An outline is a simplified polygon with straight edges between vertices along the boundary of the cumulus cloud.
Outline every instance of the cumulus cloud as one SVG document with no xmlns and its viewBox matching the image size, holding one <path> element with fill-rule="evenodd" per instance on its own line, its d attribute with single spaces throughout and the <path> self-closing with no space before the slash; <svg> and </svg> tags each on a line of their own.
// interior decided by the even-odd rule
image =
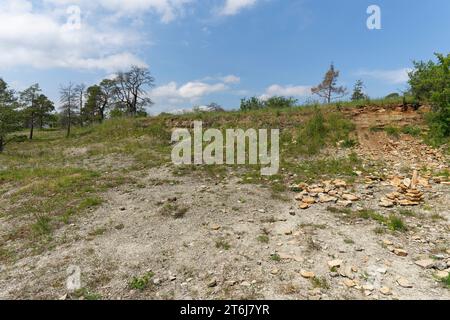
<svg viewBox="0 0 450 320">
<path fill-rule="evenodd" d="M 311 86 L 294 86 L 290 85 L 286 86 L 282 86 L 277 84 L 274 84 L 267 88 L 265 92 L 261 97 L 263 99 L 267 99 L 275 96 L 296 97 L 302 97 L 307 96 L 311 94 Z"/>
<path fill-rule="evenodd" d="M 229 75 L 227 76 L 219 78 L 225 83 L 230 84 L 236 84 L 240 83 L 241 80 L 240 77 L 233 75 Z"/>
<path fill-rule="evenodd" d="M 121 24 L 115 24 L 107 20 L 110 16 L 125 14 L 140 14 L 150 11 L 160 16 L 163 22 L 169 22 L 174 20 L 185 4 L 192 0 L 132 0 L 128 1 L 110 0 L 93 1 L 83 0 L 44 0 L 40 1 L 22 0 L 1 0 L 0 5 L 0 42 L 2 46 L 0 53 L 0 67 L 30 66 L 40 68 L 98 69 L 111 72 L 127 68 L 132 65 L 146 66 L 145 62 L 132 53 L 134 48 L 143 43 L 138 31 L 129 29 Z M 79 5 L 81 10 L 74 6 Z"/>
<path fill-rule="evenodd" d="M 249 8 L 253 6 L 257 3 L 257 0 L 226 0 L 224 5 L 220 10 L 220 14 L 223 15 L 228 16 L 235 15 L 242 11 L 244 9 Z"/>
<path fill-rule="evenodd" d="M 402 84 L 407 82 L 409 78 L 408 73 L 413 70 L 409 68 L 401 68 L 403 69 L 387 70 L 363 70 L 356 73 L 357 76 L 365 76 L 369 77 L 386 82 L 390 84 Z"/>
<path fill-rule="evenodd" d="M 230 75 L 225 77 L 215 78 L 211 77 L 207 77 L 202 80 L 190 81 L 180 85 L 177 82 L 173 81 L 155 88 L 150 91 L 149 96 L 156 102 L 158 109 L 166 111 L 175 110 L 182 108 L 184 110 L 191 107 L 191 106 L 200 102 L 207 97 L 214 94 L 218 94 L 226 92 L 232 89 L 232 85 L 239 83 L 240 79 L 239 77 Z M 216 79 L 216 81 L 212 83 L 211 79 Z"/>
</svg>

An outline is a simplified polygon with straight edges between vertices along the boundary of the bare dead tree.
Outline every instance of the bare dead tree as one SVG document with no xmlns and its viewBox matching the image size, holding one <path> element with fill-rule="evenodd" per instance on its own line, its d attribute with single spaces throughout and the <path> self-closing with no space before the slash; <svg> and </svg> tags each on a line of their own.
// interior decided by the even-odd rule
<svg viewBox="0 0 450 320">
<path fill-rule="evenodd" d="M 73 83 L 69 83 L 68 85 L 61 87 L 60 92 L 60 99 L 63 119 L 64 119 L 67 126 L 67 137 L 69 137 L 71 132 L 71 127 L 74 116 L 75 115 L 79 105 L 78 96 L 77 92 Z"/>
<path fill-rule="evenodd" d="M 341 98 L 347 95 L 347 89 L 342 86 L 337 86 L 337 81 L 339 77 L 340 73 L 337 69 L 336 71 L 333 63 L 330 67 L 325 76 L 323 81 L 318 86 L 311 89 L 312 93 L 324 99 L 325 102 L 329 104 L 333 100 Z"/>
<path fill-rule="evenodd" d="M 136 115 L 138 111 L 146 106 L 151 106 L 153 103 L 151 99 L 147 96 L 146 88 L 149 89 L 153 87 L 155 80 L 152 76 L 148 68 L 143 68 L 135 66 L 132 66 L 130 71 L 126 72 L 119 72 L 115 80 L 115 93 L 121 105 L 125 108 L 127 113 L 132 116 Z"/>
</svg>

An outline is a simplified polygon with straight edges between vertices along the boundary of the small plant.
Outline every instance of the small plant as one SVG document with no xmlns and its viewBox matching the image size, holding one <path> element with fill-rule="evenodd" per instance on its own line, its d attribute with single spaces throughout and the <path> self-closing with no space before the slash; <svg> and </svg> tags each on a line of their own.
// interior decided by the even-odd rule
<svg viewBox="0 0 450 320">
<path fill-rule="evenodd" d="M 357 142 L 355 140 L 348 138 L 346 139 L 345 139 L 341 145 L 343 148 L 347 148 L 347 149 L 355 147 L 357 144 Z"/>
<path fill-rule="evenodd" d="M 445 278 L 444 278 L 441 280 L 444 285 L 448 288 L 450 289 L 450 275 L 449 275 Z"/>
<path fill-rule="evenodd" d="M 391 215 L 389 218 L 388 222 L 387 224 L 389 229 L 393 231 L 399 231 L 404 232 L 408 230 L 408 229 L 402 218 L 397 216 Z"/>
<path fill-rule="evenodd" d="M 391 126 L 386 126 L 384 130 L 388 135 L 397 138 L 399 138 L 401 130 L 399 128 Z"/>
<path fill-rule="evenodd" d="M 36 234 L 41 235 L 46 235 L 50 234 L 52 230 L 51 227 L 51 218 L 47 216 L 39 215 L 37 215 L 37 221 L 32 225 L 32 229 Z"/>
<path fill-rule="evenodd" d="M 311 282 L 314 288 L 329 289 L 330 287 L 329 283 L 328 282 L 325 278 L 321 277 L 315 277 L 311 279 Z"/>
<path fill-rule="evenodd" d="M 180 206 L 176 204 L 170 203 L 166 203 L 161 209 L 162 214 L 165 216 L 170 216 L 175 219 L 182 219 L 188 211 L 189 210 L 188 208 L 184 206 Z"/>
<path fill-rule="evenodd" d="M 85 288 L 83 288 L 74 292 L 74 296 L 79 299 L 80 298 L 84 298 L 85 300 L 89 300 L 94 301 L 103 299 L 102 298 L 102 296 L 100 294 L 94 293 Z"/>
<path fill-rule="evenodd" d="M 266 243 L 265 244 L 269 243 L 270 240 L 268 236 L 266 235 L 262 235 L 258 236 L 257 240 L 262 243 Z"/>
<path fill-rule="evenodd" d="M 228 251 L 231 247 L 229 243 L 222 239 L 218 239 L 220 240 L 217 240 L 215 245 L 217 249 L 222 249 Z"/>
<path fill-rule="evenodd" d="M 344 238 L 344 243 L 349 244 L 355 244 L 354 240 L 350 239 L 351 238 L 346 238 L 345 240 Z"/>
<path fill-rule="evenodd" d="M 281 261 L 281 257 L 277 254 L 272 254 L 271 257 L 270 257 L 272 261 L 279 262 Z"/>
<path fill-rule="evenodd" d="M 133 278 L 130 283 L 130 288 L 133 289 L 142 291 L 149 287 L 149 283 L 150 285 L 150 280 L 154 277 L 154 273 L 153 272 L 149 272 L 147 273 L 141 277 L 133 277 Z"/>
<path fill-rule="evenodd" d="M 419 127 L 415 126 L 405 126 L 407 127 L 403 127 L 401 130 L 402 133 L 410 135 L 416 137 L 420 135 L 422 131 Z"/>
</svg>

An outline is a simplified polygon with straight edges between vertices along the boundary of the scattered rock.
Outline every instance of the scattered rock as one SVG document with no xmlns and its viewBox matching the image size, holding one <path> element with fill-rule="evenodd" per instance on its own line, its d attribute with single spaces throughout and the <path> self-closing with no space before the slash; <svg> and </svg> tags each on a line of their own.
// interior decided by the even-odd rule
<svg viewBox="0 0 450 320">
<path fill-rule="evenodd" d="M 217 281 L 218 280 L 214 279 L 212 280 L 207 284 L 209 288 L 212 288 L 217 286 Z"/>
<path fill-rule="evenodd" d="M 332 269 L 335 268 L 339 268 L 342 264 L 343 263 L 342 260 L 335 259 L 337 260 L 333 260 L 328 262 L 328 266 Z"/>
<path fill-rule="evenodd" d="M 359 201 L 361 199 L 357 196 L 352 194 L 345 194 L 341 197 L 345 200 L 355 202 L 355 201 Z"/>
<path fill-rule="evenodd" d="M 314 273 L 309 271 L 301 270 L 301 272 L 300 273 L 303 278 L 310 279 L 315 277 L 315 274 Z"/>
<path fill-rule="evenodd" d="M 415 264 L 425 269 L 429 269 L 433 268 L 435 261 L 431 259 L 423 259 L 425 260 L 421 260 L 415 261 Z"/>
<path fill-rule="evenodd" d="M 346 285 L 348 288 L 352 288 L 356 286 L 357 285 L 355 281 L 350 279 L 348 279 L 344 280 L 345 287 Z"/>
<path fill-rule="evenodd" d="M 396 282 L 397 282 L 398 285 L 404 288 L 413 288 L 413 287 L 406 278 L 400 277 L 402 278 L 398 278 Z"/>
<path fill-rule="evenodd" d="M 408 256 L 408 252 L 402 249 L 394 249 L 393 252 L 396 255 L 402 257 L 406 257 Z"/>
<path fill-rule="evenodd" d="M 380 289 L 380 293 L 386 296 L 391 296 L 392 294 L 392 290 L 388 287 L 383 287 Z"/>
</svg>

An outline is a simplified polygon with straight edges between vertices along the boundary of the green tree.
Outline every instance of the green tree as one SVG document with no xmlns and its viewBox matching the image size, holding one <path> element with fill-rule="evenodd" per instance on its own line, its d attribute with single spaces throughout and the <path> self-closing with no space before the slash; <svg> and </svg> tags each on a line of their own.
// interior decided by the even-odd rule
<svg viewBox="0 0 450 320">
<path fill-rule="evenodd" d="M 353 101 L 367 100 L 367 96 L 364 92 L 364 88 L 365 88 L 364 84 L 362 80 L 357 80 L 354 87 L 353 92 L 351 99 Z"/>
<path fill-rule="evenodd" d="M 51 123 L 55 120 L 52 113 L 56 110 L 54 104 L 48 97 L 43 94 L 41 94 L 36 98 L 35 102 L 37 106 L 37 115 L 39 127 L 41 129 L 43 129 L 44 125 L 46 125 Z"/>
<path fill-rule="evenodd" d="M 0 152 L 3 152 L 5 146 L 8 142 L 7 135 L 21 128 L 21 115 L 18 111 L 18 105 L 16 100 L 14 91 L 8 88 L 7 84 L 4 80 L 0 78 Z"/>
<path fill-rule="evenodd" d="M 414 62 L 414 70 L 409 73 L 410 78 L 409 82 L 413 96 L 421 102 L 431 103 L 434 112 L 430 116 L 430 121 L 431 133 L 434 139 L 438 142 L 450 136 L 450 54 L 445 55 L 439 54 L 435 54 L 437 58 L 437 62 L 433 61 L 423 62 Z"/>
<path fill-rule="evenodd" d="M 84 123 L 85 122 L 92 123 L 100 120 L 99 110 L 101 105 L 101 89 L 99 85 L 94 85 L 86 89 L 86 102 L 83 109 L 80 113 Z"/>
<path fill-rule="evenodd" d="M 325 75 L 324 80 L 317 87 L 313 87 L 311 90 L 312 93 L 324 99 L 325 103 L 329 103 L 333 100 L 341 98 L 347 95 L 347 90 L 345 87 L 337 85 L 337 81 L 341 73 L 337 70 L 335 70 L 334 64 L 331 64 L 330 68 Z"/>
<path fill-rule="evenodd" d="M 41 90 L 39 84 L 35 84 L 20 93 L 20 102 L 23 108 L 24 115 L 28 123 L 27 124 L 30 129 L 29 139 L 32 140 L 33 138 L 35 123 L 38 117 L 39 109 L 38 105 L 36 101 L 40 94 Z"/>
</svg>

